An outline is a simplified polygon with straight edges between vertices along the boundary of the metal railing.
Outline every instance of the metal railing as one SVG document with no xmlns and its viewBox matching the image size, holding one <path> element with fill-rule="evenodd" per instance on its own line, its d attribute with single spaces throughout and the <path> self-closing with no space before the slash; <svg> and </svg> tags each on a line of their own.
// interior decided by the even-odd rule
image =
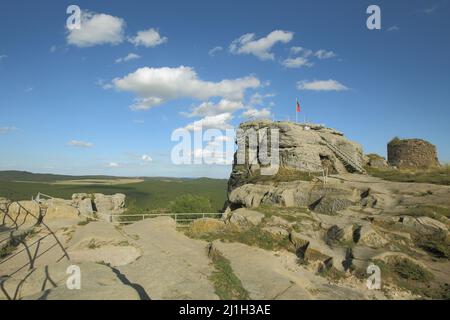
<svg viewBox="0 0 450 320">
<path fill-rule="evenodd" d="M 110 214 L 110 222 L 121 224 L 129 224 L 147 219 L 148 218 L 153 218 L 157 217 L 164 216 L 170 217 L 174 219 L 178 227 L 188 227 L 189 223 L 197 219 L 209 217 L 218 218 L 222 217 L 222 213 L 159 213 L 153 214 L 151 213 L 147 214 Z"/>
</svg>

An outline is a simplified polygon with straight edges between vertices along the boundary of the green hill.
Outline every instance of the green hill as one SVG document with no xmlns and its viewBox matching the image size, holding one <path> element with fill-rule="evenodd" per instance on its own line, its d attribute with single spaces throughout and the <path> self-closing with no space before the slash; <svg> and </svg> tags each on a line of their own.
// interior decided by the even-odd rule
<svg viewBox="0 0 450 320">
<path fill-rule="evenodd" d="M 28 172 L 16 171 L 0 171 L 0 197 L 4 197 L 12 200 L 19 200 L 30 199 L 39 192 L 56 197 L 69 199 L 73 193 L 101 193 L 105 194 L 124 193 L 127 197 L 127 205 L 140 210 L 150 210 L 163 208 L 167 208 L 170 201 L 183 194 L 189 194 L 206 197 L 210 200 L 214 211 L 221 210 L 226 199 L 227 183 L 227 179 L 218 179 L 200 178 L 196 179 L 186 178 L 168 178 L 152 177 L 140 178 L 142 181 L 134 183 L 118 184 L 109 185 L 93 184 L 78 185 L 70 184 L 54 184 L 54 182 L 72 180 L 98 180 L 103 179 L 107 180 L 118 179 L 123 179 L 123 177 L 99 176 L 77 176 L 46 174 L 36 174 Z"/>
</svg>

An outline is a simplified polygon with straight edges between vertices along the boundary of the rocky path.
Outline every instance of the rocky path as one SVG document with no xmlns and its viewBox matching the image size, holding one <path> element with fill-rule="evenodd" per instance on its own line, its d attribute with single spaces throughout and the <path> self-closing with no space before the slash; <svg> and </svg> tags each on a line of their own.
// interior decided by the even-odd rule
<svg viewBox="0 0 450 320">
<path fill-rule="evenodd" d="M 207 242 L 191 239 L 176 231 L 175 223 L 173 219 L 166 217 L 159 218 L 149 219 L 124 227 L 123 230 L 131 239 L 135 239 L 134 243 L 142 250 L 142 256 L 133 263 L 116 268 L 131 282 L 139 284 L 151 299 L 218 299 L 213 286 L 207 278 L 214 272 L 207 254 Z"/>
</svg>

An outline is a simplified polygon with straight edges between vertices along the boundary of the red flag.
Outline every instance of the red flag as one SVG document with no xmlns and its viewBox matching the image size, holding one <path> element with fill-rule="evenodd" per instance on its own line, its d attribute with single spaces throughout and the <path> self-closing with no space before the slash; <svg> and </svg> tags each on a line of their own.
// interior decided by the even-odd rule
<svg viewBox="0 0 450 320">
<path fill-rule="evenodd" d="M 296 102 L 296 112 L 300 112 L 300 104 L 298 100 Z"/>
</svg>

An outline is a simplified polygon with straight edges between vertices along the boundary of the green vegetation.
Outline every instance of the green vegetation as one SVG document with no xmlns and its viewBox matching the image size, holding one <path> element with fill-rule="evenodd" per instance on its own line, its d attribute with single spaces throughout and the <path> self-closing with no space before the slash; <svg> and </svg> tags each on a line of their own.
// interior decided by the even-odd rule
<svg viewBox="0 0 450 320">
<path fill-rule="evenodd" d="M 334 280 L 336 281 L 341 279 L 346 278 L 345 272 L 339 270 L 332 266 L 328 268 L 322 267 L 317 274 L 328 279 Z"/>
<path fill-rule="evenodd" d="M 373 168 L 366 166 L 365 168 L 367 172 L 371 175 L 388 181 L 405 182 L 429 183 L 433 184 L 446 185 L 450 185 L 450 165 L 445 165 L 439 168 L 423 169 L 398 169 L 400 170 L 392 169 L 388 169 L 384 170 Z"/>
<path fill-rule="evenodd" d="M 277 250 L 282 248 L 287 249 L 292 251 L 293 249 L 288 239 L 286 238 L 273 237 L 268 233 L 255 226 L 256 227 L 250 227 L 243 229 L 237 229 L 233 227 L 229 227 L 219 231 L 210 233 L 195 234 L 188 230 L 186 233 L 189 237 L 205 240 L 211 242 L 219 239 L 226 242 L 236 242 L 258 247 L 267 250 Z"/>
<path fill-rule="evenodd" d="M 284 182 L 297 181 L 299 180 L 304 181 L 309 181 L 313 180 L 317 176 L 321 175 L 317 173 L 312 173 L 308 172 L 280 167 L 276 175 L 261 175 L 260 170 L 256 170 L 253 174 L 246 179 L 247 183 L 251 183 L 255 184 L 258 183 L 263 184 L 267 182 L 272 183 Z"/>
<path fill-rule="evenodd" d="M 249 300 L 249 293 L 244 289 L 240 280 L 234 273 L 230 265 L 230 261 L 221 255 L 218 251 L 213 249 L 210 253 L 210 257 L 216 270 L 211 275 L 209 278 L 213 284 L 215 288 L 215 293 L 223 300 Z"/>
<path fill-rule="evenodd" d="M 203 196 L 196 196 L 188 194 L 183 195 L 179 196 L 169 203 L 169 209 L 171 213 L 209 213 L 213 211 L 210 200 Z"/>
<path fill-rule="evenodd" d="M 425 216 L 438 220 L 444 220 L 443 217 L 450 219 L 450 208 L 446 207 L 427 205 L 418 205 L 420 206 L 411 207 L 407 208 L 407 210 L 403 212 L 404 214 L 416 217 Z"/>
<path fill-rule="evenodd" d="M 114 179 L 114 177 L 91 176 L 85 177 L 50 175 L 37 175 L 29 173 L 20 173 L 8 171 L 4 171 L 0 173 L 0 197 L 4 197 L 12 200 L 20 200 L 29 199 L 34 196 L 39 192 L 53 196 L 67 199 L 71 197 L 73 193 L 101 193 L 105 194 L 124 193 L 127 197 L 127 205 L 130 213 L 141 213 L 163 208 L 167 208 L 168 203 L 177 197 L 184 194 L 193 194 L 206 198 L 211 202 L 211 212 L 220 212 L 226 199 L 227 179 L 210 179 L 206 178 L 192 179 L 185 178 L 181 179 L 175 178 L 142 178 L 143 182 L 109 185 L 94 184 L 90 185 L 75 185 L 53 184 L 52 182 L 64 180 L 85 179 L 91 180 L 95 178 Z"/>
<path fill-rule="evenodd" d="M 439 233 L 435 233 L 431 235 L 418 235 L 414 237 L 415 245 L 421 248 L 432 255 L 437 258 L 446 259 L 450 259 L 450 239 L 444 231 Z"/>
<path fill-rule="evenodd" d="M 434 276 L 422 267 L 408 259 L 395 257 L 388 260 L 387 262 L 379 260 L 375 260 L 374 262 L 381 270 L 381 275 L 384 282 L 391 282 L 402 288 L 410 291 L 415 294 L 425 298 L 439 299 L 448 298 L 449 293 L 447 288 L 434 281 Z"/>
<path fill-rule="evenodd" d="M 16 247 L 10 244 L 8 244 L 4 246 L 0 249 L 0 259 L 2 259 L 6 257 L 12 253 L 13 253 L 16 248 Z"/>
</svg>

